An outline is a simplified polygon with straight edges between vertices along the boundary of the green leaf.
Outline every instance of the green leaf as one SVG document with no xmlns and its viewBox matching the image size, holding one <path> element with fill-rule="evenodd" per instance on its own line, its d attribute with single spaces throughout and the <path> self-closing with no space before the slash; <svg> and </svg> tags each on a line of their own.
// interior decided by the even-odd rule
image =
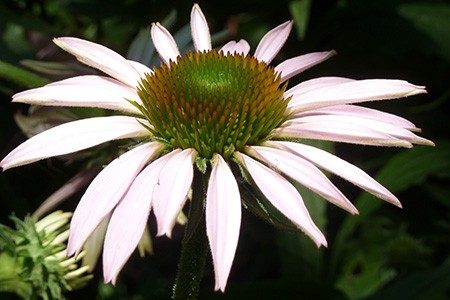
<svg viewBox="0 0 450 300">
<path fill-rule="evenodd" d="M 23 69 L 12 65 L 3 61 L 0 61 L 0 77 L 5 79 L 16 83 L 27 88 L 33 88 L 43 86 L 49 82 L 47 79 L 43 78 L 36 74 Z"/>
<path fill-rule="evenodd" d="M 362 253 L 355 253 L 346 269 L 347 269 L 347 273 L 336 281 L 336 286 L 346 294 L 349 299 L 362 299 L 372 294 L 392 279 L 396 274 L 395 270 L 386 268 L 375 259 L 375 257 L 369 258 Z"/>
<path fill-rule="evenodd" d="M 387 286 L 368 299 L 369 300 L 382 300 L 411 299 L 447 299 L 448 295 L 448 291 L 450 288 L 450 259 L 447 259 L 441 266 L 423 271 L 411 273 L 404 277 Z"/>
<path fill-rule="evenodd" d="M 129 59 L 140 62 L 145 65 L 150 65 L 151 60 L 155 52 L 155 49 L 151 40 L 150 27 L 145 28 L 140 30 L 138 34 L 134 39 L 131 44 L 128 50 L 126 57 Z"/>
<path fill-rule="evenodd" d="M 416 3 L 412 2 L 403 4 L 398 7 L 399 14 L 414 24 L 415 28 L 427 36 L 435 45 L 426 45 L 427 49 L 434 52 L 450 62 L 450 4 L 442 3 Z"/>
<path fill-rule="evenodd" d="M 397 193 L 410 187 L 422 183 L 429 177 L 440 173 L 450 169 L 450 140 L 442 140 L 437 142 L 435 148 L 418 146 L 413 149 L 403 152 L 393 157 L 378 174 L 375 179 L 387 188 L 393 193 Z M 361 223 L 364 220 L 382 206 L 385 203 L 368 193 L 363 193 L 356 201 L 356 206 L 360 213 L 358 216 L 347 216 L 337 234 L 332 255 L 330 269 L 331 274 L 335 274 L 337 266 L 344 248 L 349 238 L 355 231 Z"/>
<path fill-rule="evenodd" d="M 75 70 L 72 66 L 65 63 L 50 61 L 44 61 L 28 59 L 19 61 L 22 65 L 31 70 L 39 73 L 52 76 L 65 77 L 69 77 L 79 75 L 77 70 Z"/>
<path fill-rule="evenodd" d="M 295 1 L 292 1 L 289 6 L 289 9 L 293 19 L 295 22 L 294 24 L 296 28 L 297 32 L 297 37 L 302 40 L 304 39 L 309 19 L 311 0 L 299 0 Z"/>
</svg>

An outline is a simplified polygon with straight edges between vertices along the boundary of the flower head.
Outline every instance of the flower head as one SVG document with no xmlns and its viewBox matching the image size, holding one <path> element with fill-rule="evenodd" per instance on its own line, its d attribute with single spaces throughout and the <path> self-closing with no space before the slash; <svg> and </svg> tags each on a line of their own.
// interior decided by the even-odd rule
<svg viewBox="0 0 450 300">
<path fill-rule="evenodd" d="M 25 299 L 39 298 L 46 299 L 66 299 L 62 293 L 80 288 L 86 284 L 93 276 L 88 273 L 88 266 L 80 267 L 79 261 L 85 253 L 77 258 L 66 256 L 65 243 L 69 235 L 68 223 L 72 213 L 64 213 L 60 211 L 55 211 L 38 221 L 33 217 L 26 216 L 24 221 L 12 216 L 11 220 L 17 225 L 15 230 L 0 223 L 0 271 L 2 275 L 0 279 L 0 291 L 13 292 Z"/>
<path fill-rule="evenodd" d="M 269 31 L 260 41 L 253 55 L 249 54 L 250 46 L 245 40 L 231 41 L 218 50 L 213 50 L 207 22 L 198 5 L 194 5 L 191 15 L 192 36 L 196 51 L 181 55 L 171 34 L 159 23 L 152 24 L 151 37 L 164 63 L 152 70 L 142 64 L 128 60 L 106 47 L 80 39 L 67 37 L 54 39 L 56 44 L 76 57 L 82 62 L 110 76 L 78 76 L 13 95 L 13 101 L 41 105 L 98 107 L 120 112 L 114 115 L 80 120 L 58 126 L 33 137 L 19 146 L 0 162 L 3 170 L 54 156 L 79 151 L 111 140 L 132 139 L 138 145 L 113 161 L 94 179 L 79 203 L 72 219 L 68 250 L 69 255 L 79 252 L 89 235 L 105 217 L 112 213 L 104 243 L 103 261 L 105 281 L 115 282 L 116 277 L 141 238 L 151 209 L 156 217 L 159 235 L 170 236 L 174 224 L 188 197 L 196 166 L 208 179 L 205 208 L 207 233 L 213 259 L 217 290 L 225 290 L 238 241 L 241 219 L 241 185 L 251 186 L 297 227 L 305 232 L 318 246 L 327 244 L 325 237 L 312 220 L 299 192 L 289 181 L 296 181 L 353 214 L 358 210 L 323 173 L 321 169 L 334 173 L 382 199 L 401 207 L 396 197 L 359 168 L 325 151 L 300 143 L 304 138 L 370 145 L 411 147 L 413 143 L 429 145 L 433 143 L 414 134 L 418 129 L 410 122 L 400 117 L 355 105 L 360 102 L 390 99 L 425 93 L 425 89 L 400 80 L 355 80 L 337 77 L 323 77 L 306 81 L 287 90 L 287 79 L 333 56 L 333 51 L 312 53 L 288 59 L 274 67 L 269 64 L 284 45 L 293 24 L 288 21 Z"/>
</svg>

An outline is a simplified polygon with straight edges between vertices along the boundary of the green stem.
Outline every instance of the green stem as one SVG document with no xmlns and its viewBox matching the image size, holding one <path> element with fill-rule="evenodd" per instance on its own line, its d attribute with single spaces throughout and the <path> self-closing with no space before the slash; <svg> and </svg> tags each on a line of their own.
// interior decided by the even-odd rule
<svg viewBox="0 0 450 300">
<path fill-rule="evenodd" d="M 204 208 L 204 204 L 206 192 L 208 174 L 203 174 L 196 170 L 194 174 L 192 200 L 190 206 L 188 221 L 183 239 L 181 252 L 176 281 L 174 286 L 172 299 L 176 300 L 181 299 L 197 299 L 200 285 L 204 269 L 208 249 L 208 245 L 205 226 Z"/>
</svg>

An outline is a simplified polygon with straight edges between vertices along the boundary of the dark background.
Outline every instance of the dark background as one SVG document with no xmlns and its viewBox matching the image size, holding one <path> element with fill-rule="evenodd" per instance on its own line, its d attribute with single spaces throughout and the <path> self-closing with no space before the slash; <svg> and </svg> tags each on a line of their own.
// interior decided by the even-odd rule
<svg viewBox="0 0 450 300">
<path fill-rule="evenodd" d="M 275 60 L 274 64 L 290 57 L 315 51 L 336 50 L 339 55 L 291 79 L 290 85 L 318 76 L 339 76 L 355 78 L 398 78 L 427 87 L 428 94 L 392 101 L 372 103 L 366 105 L 406 117 L 424 130 L 421 135 L 436 142 L 436 148 L 419 146 L 412 149 L 395 149 L 335 144 L 334 150 L 338 155 L 363 168 L 396 194 L 405 206 L 402 210 L 364 193 L 347 183 L 332 178 L 361 212 L 360 216 L 351 216 L 306 191 L 302 191 L 318 224 L 323 228 L 329 241 L 328 249 L 316 249 L 302 233 L 288 232 L 274 228 L 250 213 L 244 212 L 239 243 L 226 293 L 213 293 L 214 277 L 209 257 L 201 292 L 201 299 L 385 299 L 450 299 L 450 181 L 450 144 L 448 131 L 450 84 L 450 3 L 446 1 L 356 0 L 340 1 L 230 0 L 226 1 L 199 1 L 212 33 L 221 32 L 216 43 L 217 47 L 231 39 L 245 38 L 254 49 L 264 33 L 286 20 L 295 19 L 294 28 L 285 46 Z M 4 156 L 26 138 L 14 122 L 14 114 L 20 111 L 25 114 L 28 106 L 10 103 L 12 94 L 50 80 L 55 80 L 87 71 L 52 44 L 51 38 L 61 36 L 76 36 L 101 43 L 126 56 L 140 29 L 148 27 L 150 23 L 163 20 L 172 13 L 171 32 L 175 33 L 188 23 L 192 1 L 47 0 L 37 1 L 3 0 L 0 4 L 0 62 L 39 74 L 36 83 L 28 76 L 16 76 L 8 67 L 0 67 L 0 157 Z M 142 258 L 134 254 L 121 273 L 116 288 L 102 284 L 101 266 L 97 266 L 94 279 L 83 289 L 67 295 L 71 299 L 164 299 L 170 294 L 176 270 L 183 227 L 176 227 L 172 241 L 164 237 L 153 239 L 155 255 Z M 51 159 L 0 173 L 0 218 L 3 223 L 10 224 L 7 216 L 14 212 L 19 218 L 34 211 L 43 200 L 75 174 L 83 163 L 78 161 L 68 164 L 67 160 Z M 36 61 L 65 63 L 65 70 L 39 66 Z M 81 191 L 60 207 L 73 210 L 81 195 Z"/>
</svg>

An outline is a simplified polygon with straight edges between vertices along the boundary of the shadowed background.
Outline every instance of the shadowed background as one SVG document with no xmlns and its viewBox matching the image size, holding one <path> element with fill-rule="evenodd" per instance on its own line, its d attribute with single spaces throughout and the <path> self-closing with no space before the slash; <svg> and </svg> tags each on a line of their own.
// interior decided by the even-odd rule
<svg viewBox="0 0 450 300">
<path fill-rule="evenodd" d="M 329 249 L 318 249 L 301 233 L 283 231 L 273 227 L 244 210 L 239 243 L 226 294 L 213 293 L 214 275 L 209 257 L 202 286 L 201 299 L 400 299 L 450 299 L 450 141 L 448 132 L 450 85 L 450 3 L 446 1 L 357 0 L 353 1 L 263 0 L 230 0 L 217 2 L 199 1 L 212 33 L 217 33 L 214 46 L 219 46 L 231 39 L 245 38 L 254 49 L 265 32 L 290 18 L 295 21 L 293 30 L 285 46 L 275 60 L 273 65 L 293 56 L 317 51 L 336 50 L 339 55 L 291 79 L 290 86 L 307 79 L 323 76 L 339 76 L 359 79 L 372 78 L 396 78 L 427 87 L 428 94 L 397 100 L 366 104 L 405 117 L 424 130 L 422 135 L 436 143 L 436 148 L 418 146 L 413 149 L 392 149 L 340 144 L 319 144 L 367 171 L 398 196 L 404 206 L 402 210 L 383 202 L 336 178 L 331 178 L 361 212 L 360 216 L 351 216 L 300 187 L 316 222 L 324 230 L 329 241 Z M 37 1 L 2 0 L 0 6 L 0 157 L 4 156 L 26 138 L 15 122 L 14 115 L 27 113 L 28 105 L 9 103 L 13 94 L 25 89 L 42 85 L 49 81 L 92 72 L 52 44 L 52 37 L 74 36 L 98 42 L 124 55 L 154 65 L 160 62 L 143 44 L 151 22 L 164 21 L 172 33 L 178 32 L 181 40 L 190 38 L 190 32 L 186 30 L 192 5 L 191 1 L 46 0 Z M 71 299 L 164 299 L 170 294 L 177 267 L 183 227 L 177 226 L 172 241 L 164 237 L 153 239 L 155 254 L 142 259 L 135 253 L 120 274 L 116 288 L 102 284 L 101 265 L 94 270 L 95 277 L 86 288 L 67 295 Z M 84 162 L 80 159 L 51 159 L 0 173 L 0 217 L 2 223 L 11 224 L 7 217 L 13 212 L 20 217 L 34 211 L 44 199 L 75 175 Z M 72 211 L 82 195 L 82 190 L 59 207 Z M 77 110 L 77 116 L 88 116 L 90 112 Z M 150 223 L 153 234 L 155 226 L 152 216 Z"/>
</svg>

